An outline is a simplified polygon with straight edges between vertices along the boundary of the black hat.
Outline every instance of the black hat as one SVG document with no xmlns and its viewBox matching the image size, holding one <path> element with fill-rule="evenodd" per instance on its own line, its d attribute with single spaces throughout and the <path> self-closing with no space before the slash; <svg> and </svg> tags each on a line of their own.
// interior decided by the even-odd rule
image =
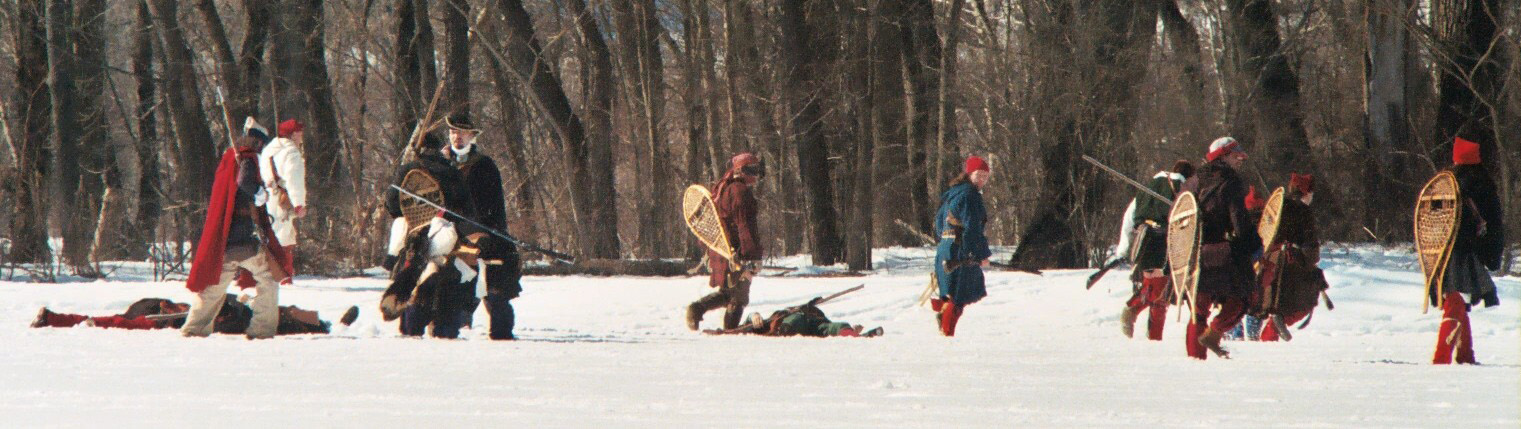
<svg viewBox="0 0 1521 429">
<path fill-rule="evenodd" d="M 467 116 L 463 115 L 452 115 L 445 119 L 446 124 L 450 129 L 475 133 L 479 133 L 481 131 L 473 125 Z"/>
</svg>

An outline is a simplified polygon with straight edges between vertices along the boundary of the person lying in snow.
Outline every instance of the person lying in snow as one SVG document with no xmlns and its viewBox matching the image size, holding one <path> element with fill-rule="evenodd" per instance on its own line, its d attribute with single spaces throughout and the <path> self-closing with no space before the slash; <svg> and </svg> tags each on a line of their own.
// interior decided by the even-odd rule
<svg viewBox="0 0 1521 429">
<path fill-rule="evenodd" d="M 126 312 L 116 315 L 94 317 L 76 314 L 56 313 L 43 306 L 32 324 L 32 328 L 56 327 L 63 328 L 83 325 L 102 328 L 137 329 L 178 329 L 183 326 L 189 305 L 160 298 L 144 298 L 130 305 Z M 329 334 L 330 323 L 321 320 L 316 312 L 292 306 L 281 306 L 279 310 L 277 335 L 302 334 Z M 213 331 L 225 334 L 243 334 L 251 323 L 252 309 L 231 294 L 227 294 L 213 322 Z M 341 324 L 348 326 L 357 318 L 358 310 L 357 306 L 350 308 L 340 319 Z"/>
<path fill-rule="evenodd" d="M 711 334 L 749 334 L 773 336 L 849 337 L 876 337 L 885 333 L 881 327 L 865 330 L 862 326 L 841 322 L 832 322 L 816 305 L 806 304 L 774 312 L 770 317 L 764 318 L 758 313 L 750 313 L 750 323 L 732 329 L 707 331 Z"/>
</svg>

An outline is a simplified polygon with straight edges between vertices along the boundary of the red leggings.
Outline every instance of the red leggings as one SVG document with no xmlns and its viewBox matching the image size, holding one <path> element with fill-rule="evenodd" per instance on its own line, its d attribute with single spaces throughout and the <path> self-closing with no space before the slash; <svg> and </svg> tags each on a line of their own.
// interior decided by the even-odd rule
<svg viewBox="0 0 1521 429">
<path fill-rule="evenodd" d="M 106 328 L 133 329 L 160 329 L 157 323 L 144 317 L 128 318 L 120 316 L 90 317 L 84 315 L 53 313 L 46 316 L 46 327 L 71 327 L 79 325 L 87 320 L 91 320 L 95 327 Z"/>
<path fill-rule="evenodd" d="M 1245 299 L 1233 297 L 1218 298 L 1200 289 L 1195 297 L 1198 301 L 1195 306 L 1194 316 L 1190 322 L 1185 339 L 1188 356 L 1203 360 L 1207 359 L 1207 349 L 1198 341 L 1206 326 L 1215 333 L 1222 333 L 1231 330 L 1241 321 L 1245 314 L 1246 303 Z M 1209 317 L 1211 306 L 1218 304 L 1222 307 L 1211 321 Z"/>
<path fill-rule="evenodd" d="M 1443 313 L 1437 344 L 1433 360 L 1433 364 L 1450 364 L 1455 361 L 1460 364 L 1476 364 L 1473 348 L 1470 320 L 1468 316 L 1469 307 L 1458 292 L 1448 292 L 1444 298 Z"/>
<path fill-rule="evenodd" d="M 1275 327 L 1273 323 L 1265 323 L 1258 340 L 1265 342 L 1280 341 L 1280 334 Z M 1286 328 L 1303 320 L 1311 314 L 1311 311 L 1302 311 L 1281 319 Z"/>
<path fill-rule="evenodd" d="M 944 336 L 953 337 L 955 333 L 955 329 L 960 317 L 964 313 L 965 304 L 957 304 L 949 300 L 931 299 L 931 308 L 939 313 L 938 319 L 938 323 L 940 330 Z"/>
<path fill-rule="evenodd" d="M 1167 292 L 1170 282 L 1166 276 L 1143 278 L 1142 286 L 1131 298 L 1126 304 L 1129 309 L 1137 313 L 1144 309 L 1149 307 L 1148 327 L 1147 335 L 1148 339 L 1159 342 L 1162 338 L 1166 314 L 1169 303 L 1166 299 Z"/>
</svg>

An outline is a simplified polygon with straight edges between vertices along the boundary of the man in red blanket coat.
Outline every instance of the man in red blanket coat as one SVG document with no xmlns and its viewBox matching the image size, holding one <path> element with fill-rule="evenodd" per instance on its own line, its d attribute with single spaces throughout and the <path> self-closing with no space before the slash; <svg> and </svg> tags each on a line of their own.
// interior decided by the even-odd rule
<svg viewBox="0 0 1521 429">
<path fill-rule="evenodd" d="M 188 337 L 205 337 L 213 333 L 213 323 L 226 295 L 227 288 L 241 272 L 252 279 L 257 291 L 251 306 L 253 315 L 246 334 L 249 339 L 272 338 L 278 331 L 278 284 L 290 276 L 288 268 L 278 262 L 286 259 L 284 249 L 274 237 L 266 211 L 255 207 L 263 204 L 267 198 L 256 162 L 263 141 L 246 135 L 224 153 L 217 168 L 207 215 L 186 286 L 197 294 L 181 332 Z"/>
</svg>

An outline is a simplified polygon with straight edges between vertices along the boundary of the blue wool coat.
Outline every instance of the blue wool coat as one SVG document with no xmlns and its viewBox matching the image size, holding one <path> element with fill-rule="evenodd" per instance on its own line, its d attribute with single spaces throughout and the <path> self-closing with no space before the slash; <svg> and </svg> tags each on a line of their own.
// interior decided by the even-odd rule
<svg viewBox="0 0 1521 429">
<path fill-rule="evenodd" d="M 935 227 L 941 238 L 937 247 L 935 270 L 940 296 L 962 305 L 974 303 L 987 295 L 982 268 L 979 264 L 981 260 L 989 258 L 991 254 L 985 234 L 986 211 L 980 190 L 970 183 L 959 183 L 943 193 L 941 197 L 942 204 L 936 216 Z M 946 271 L 946 261 L 973 261 L 954 270 Z M 959 239 L 955 238 L 955 229 L 951 219 L 960 224 L 961 233 Z"/>
</svg>

